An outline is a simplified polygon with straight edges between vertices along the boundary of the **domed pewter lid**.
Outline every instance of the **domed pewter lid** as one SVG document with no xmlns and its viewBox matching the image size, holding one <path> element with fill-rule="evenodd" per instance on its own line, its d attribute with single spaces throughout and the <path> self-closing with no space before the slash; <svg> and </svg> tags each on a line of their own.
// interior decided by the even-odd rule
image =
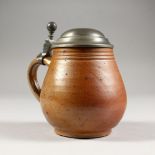
<svg viewBox="0 0 155 155">
<path fill-rule="evenodd" d="M 56 41 L 53 39 L 53 35 L 55 31 L 57 28 L 57 26 L 55 22 L 49 22 L 47 26 L 47 28 L 49 32 L 49 38 L 46 40 L 45 41 L 43 47 L 43 51 L 36 57 L 40 60 L 41 64 L 45 64 L 43 62 L 43 58 L 51 55 L 51 49 L 55 48 L 71 47 L 94 47 L 109 48 L 113 48 L 113 46 L 109 41 L 104 35 L 104 34 L 99 31 L 95 29 L 87 28 L 81 28 L 71 29 L 63 33 Z"/>
<path fill-rule="evenodd" d="M 74 29 L 71 29 L 63 33 L 57 41 L 53 43 L 52 48 L 63 47 L 98 47 L 111 48 L 113 47 L 108 40 L 101 32 L 95 29 L 87 28 L 78 28 Z"/>
<path fill-rule="evenodd" d="M 53 34 L 57 27 L 56 23 L 54 22 L 49 22 L 47 26 L 47 28 L 49 32 L 49 39 L 52 45 L 51 46 L 52 48 L 65 47 L 98 47 L 109 48 L 113 48 L 113 46 L 109 41 L 104 35 L 104 34 L 99 31 L 95 29 L 87 28 L 79 28 L 71 29 L 67 31 L 65 31 L 55 42 L 53 39 Z"/>
</svg>

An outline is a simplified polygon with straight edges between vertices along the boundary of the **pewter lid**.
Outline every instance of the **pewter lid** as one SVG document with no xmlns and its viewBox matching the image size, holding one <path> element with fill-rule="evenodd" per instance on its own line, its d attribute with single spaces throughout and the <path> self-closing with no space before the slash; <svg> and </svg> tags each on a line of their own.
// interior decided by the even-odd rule
<svg viewBox="0 0 155 155">
<path fill-rule="evenodd" d="M 113 47 L 105 36 L 99 31 L 94 29 L 86 28 L 77 28 L 75 29 L 71 29 L 63 33 L 58 40 L 54 43 L 52 47 L 54 48 L 59 47 L 106 47 L 111 48 Z"/>
<path fill-rule="evenodd" d="M 67 31 L 64 32 L 56 41 L 52 40 L 52 48 L 65 47 L 98 47 L 109 48 L 113 48 L 113 46 L 109 41 L 104 35 L 103 33 L 95 29 L 87 28 L 74 28 L 76 29 L 71 29 Z M 50 22 L 47 27 L 50 33 L 49 37 L 51 38 L 49 39 L 53 39 L 53 34 L 56 29 L 57 26 L 56 25 L 54 22 Z"/>
</svg>

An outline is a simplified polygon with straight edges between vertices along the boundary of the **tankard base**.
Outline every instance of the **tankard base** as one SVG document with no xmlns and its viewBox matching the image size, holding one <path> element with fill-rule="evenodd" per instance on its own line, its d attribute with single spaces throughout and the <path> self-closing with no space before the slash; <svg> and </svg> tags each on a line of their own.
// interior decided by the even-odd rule
<svg viewBox="0 0 155 155">
<path fill-rule="evenodd" d="M 56 134 L 60 135 L 61 136 L 72 138 L 84 139 L 97 138 L 108 136 L 111 132 L 111 130 L 110 130 L 99 132 L 84 133 L 72 132 L 68 131 L 64 131 L 57 129 L 55 129 Z"/>
</svg>

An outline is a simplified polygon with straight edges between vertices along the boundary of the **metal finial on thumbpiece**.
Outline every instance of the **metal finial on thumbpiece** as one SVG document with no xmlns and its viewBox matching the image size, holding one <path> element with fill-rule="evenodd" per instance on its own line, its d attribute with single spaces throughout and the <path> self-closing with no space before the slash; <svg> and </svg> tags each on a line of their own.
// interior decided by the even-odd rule
<svg viewBox="0 0 155 155">
<path fill-rule="evenodd" d="M 55 31 L 57 28 L 57 26 L 55 22 L 49 22 L 47 25 L 47 29 L 49 32 L 49 37 L 51 41 L 53 39 L 53 35 Z"/>
</svg>

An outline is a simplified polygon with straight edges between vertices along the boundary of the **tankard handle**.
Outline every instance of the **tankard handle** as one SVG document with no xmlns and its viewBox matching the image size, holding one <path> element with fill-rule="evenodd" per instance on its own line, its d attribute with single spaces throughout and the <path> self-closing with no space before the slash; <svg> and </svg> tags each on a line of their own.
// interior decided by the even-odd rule
<svg viewBox="0 0 155 155">
<path fill-rule="evenodd" d="M 35 59 L 33 59 L 28 68 L 28 80 L 30 87 L 31 88 L 34 95 L 37 99 L 39 101 L 40 101 L 40 97 L 41 89 L 37 79 L 37 72 L 40 65 L 45 65 L 49 66 L 51 62 L 51 56 L 52 50 L 51 52 L 52 47 L 52 43 L 54 42 L 53 38 L 53 34 L 54 32 L 57 28 L 57 26 L 55 22 L 50 22 L 47 24 L 47 28 L 49 32 L 49 39 L 45 40 L 45 42 L 43 48 L 43 52 L 38 55 Z"/>
<path fill-rule="evenodd" d="M 41 63 L 39 58 L 34 58 L 36 59 L 33 59 L 28 68 L 28 81 L 31 89 L 34 95 L 38 101 L 40 101 L 40 97 L 41 89 L 39 83 L 37 79 L 37 72 L 40 65 L 42 65 L 42 63 Z M 48 66 L 50 65 L 51 61 L 51 57 L 45 57 L 43 60 L 44 64 Z"/>
</svg>

